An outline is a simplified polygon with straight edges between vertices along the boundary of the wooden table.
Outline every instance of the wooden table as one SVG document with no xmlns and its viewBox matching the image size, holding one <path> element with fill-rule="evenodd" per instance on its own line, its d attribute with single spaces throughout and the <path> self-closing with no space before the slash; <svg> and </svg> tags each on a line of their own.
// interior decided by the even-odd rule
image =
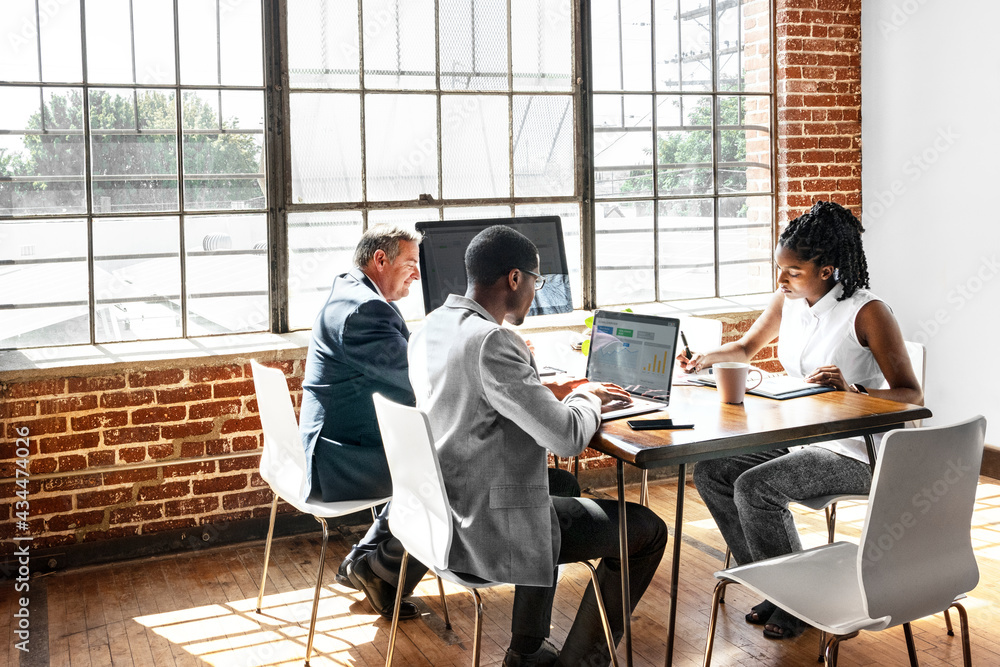
<svg viewBox="0 0 1000 667">
<path fill-rule="evenodd" d="M 679 467 L 671 570 L 670 605 L 665 665 L 671 667 L 676 616 L 686 465 L 698 461 L 863 435 L 871 448 L 872 435 L 901 427 L 907 422 L 931 417 L 931 412 L 926 408 L 848 392 L 831 392 L 781 401 L 747 395 L 743 405 L 721 405 L 716 390 L 707 387 L 675 386 L 672 391 L 670 407 L 660 412 L 631 419 L 671 417 L 678 423 L 694 423 L 695 429 L 670 431 L 632 431 L 623 419 L 604 423 L 590 444 L 591 448 L 617 458 L 624 637 L 627 665 L 632 666 L 624 478 L 625 463 L 644 469 L 675 465 Z"/>
</svg>

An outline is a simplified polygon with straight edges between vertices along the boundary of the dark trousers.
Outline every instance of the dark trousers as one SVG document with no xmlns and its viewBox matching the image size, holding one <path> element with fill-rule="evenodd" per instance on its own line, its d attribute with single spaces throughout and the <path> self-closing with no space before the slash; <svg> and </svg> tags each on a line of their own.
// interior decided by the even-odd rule
<svg viewBox="0 0 1000 667">
<path fill-rule="evenodd" d="M 382 579 L 397 588 L 403 552 L 402 544 L 392 536 L 388 526 L 389 504 L 387 504 L 363 538 L 352 550 L 348 557 L 353 559 L 367 553 L 367 561 L 373 572 Z M 572 497 L 580 497 L 580 487 L 575 477 L 567 471 L 556 468 L 549 468 L 549 488 L 551 496 Z M 427 571 L 427 567 L 411 557 L 408 561 L 404 590 L 404 595 L 409 595 Z"/>
<path fill-rule="evenodd" d="M 616 641 L 623 635 L 620 565 L 618 507 L 617 501 L 553 497 L 552 501 L 560 523 L 561 544 L 558 560 L 560 564 L 601 558 L 597 569 L 601 592 Z M 630 601 L 633 610 L 653 578 L 666 546 L 668 533 L 665 523 L 649 509 L 629 502 L 626 507 L 630 582 Z M 592 585 L 588 586 L 562 650 L 558 664 L 568 666 L 607 666 L 610 660 Z M 556 586 L 547 587 L 516 586 L 512 617 L 512 633 L 541 638 L 548 637 L 551 620 L 551 612 Z"/>
</svg>

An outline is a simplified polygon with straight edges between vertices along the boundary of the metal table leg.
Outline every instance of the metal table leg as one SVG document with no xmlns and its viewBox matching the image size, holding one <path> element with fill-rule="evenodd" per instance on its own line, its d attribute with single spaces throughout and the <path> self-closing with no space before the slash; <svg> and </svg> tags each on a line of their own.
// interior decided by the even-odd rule
<svg viewBox="0 0 1000 667">
<path fill-rule="evenodd" d="M 632 647 L 630 621 L 630 613 L 631 609 L 628 558 L 626 507 L 624 476 L 624 462 L 618 458 L 617 465 L 617 480 L 620 544 L 620 562 L 622 594 L 623 636 L 626 654 L 626 666 L 632 667 Z"/>
<path fill-rule="evenodd" d="M 681 551 L 683 512 L 684 497 L 686 477 L 686 464 L 680 464 L 678 471 L 678 483 L 675 514 L 674 541 L 672 553 L 670 596 L 670 607 L 667 630 L 665 667 L 671 667 L 672 663 L 679 582 L 679 571 Z"/>
</svg>

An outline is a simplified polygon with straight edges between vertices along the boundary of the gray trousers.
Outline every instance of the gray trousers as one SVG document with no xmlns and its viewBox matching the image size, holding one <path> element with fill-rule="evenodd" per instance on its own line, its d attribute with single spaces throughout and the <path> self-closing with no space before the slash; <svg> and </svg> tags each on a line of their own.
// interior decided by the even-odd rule
<svg viewBox="0 0 1000 667">
<path fill-rule="evenodd" d="M 801 550 L 802 546 L 789 508 L 789 502 L 836 494 L 867 494 L 872 483 L 869 464 L 814 446 L 810 446 L 793 452 L 784 449 L 699 462 L 694 469 L 694 482 L 738 564 L 745 564 Z"/>
</svg>

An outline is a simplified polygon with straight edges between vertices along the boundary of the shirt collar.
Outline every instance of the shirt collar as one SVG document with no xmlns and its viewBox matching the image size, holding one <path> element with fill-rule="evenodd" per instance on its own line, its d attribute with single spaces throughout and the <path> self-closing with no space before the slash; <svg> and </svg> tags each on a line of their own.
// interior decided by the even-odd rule
<svg viewBox="0 0 1000 667">
<path fill-rule="evenodd" d="M 359 281 L 373 289 L 380 298 L 388 303 L 388 301 L 375 282 L 369 277 L 359 268 L 355 266 L 349 273 L 355 277 Z"/>
<path fill-rule="evenodd" d="M 492 315 L 483 308 L 479 303 L 474 300 L 464 296 L 455 294 L 449 294 L 443 307 L 454 308 L 459 308 L 471 310 L 490 322 L 496 322 Z"/>
<path fill-rule="evenodd" d="M 842 284 L 838 282 L 835 286 L 831 289 L 819 300 L 811 307 L 808 308 L 809 314 L 816 319 L 820 319 L 834 308 L 838 302 L 837 300 L 843 293 L 844 289 Z"/>
</svg>

